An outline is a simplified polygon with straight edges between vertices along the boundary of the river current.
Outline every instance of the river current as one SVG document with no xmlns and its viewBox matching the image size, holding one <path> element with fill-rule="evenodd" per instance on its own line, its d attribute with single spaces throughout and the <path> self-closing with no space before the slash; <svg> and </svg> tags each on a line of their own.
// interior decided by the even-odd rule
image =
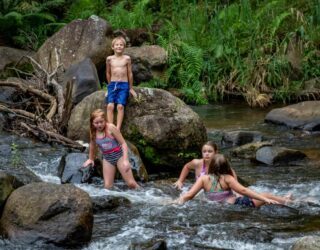
<svg viewBox="0 0 320 250">
<path fill-rule="evenodd" d="M 180 195 L 171 185 L 178 176 L 152 176 L 151 181 L 143 184 L 143 189 L 138 191 L 127 190 L 122 184 L 121 180 L 116 181 L 116 188 L 112 190 L 106 190 L 102 188 L 102 184 L 77 185 L 92 197 L 96 197 L 109 195 L 128 198 L 131 202 L 131 206 L 121 206 L 111 211 L 100 212 L 95 214 L 92 240 L 89 244 L 80 248 L 85 250 L 116 249 L 141 249 L 148 244 L 155 242 L 165 242 L 168 249 L 289 249 L 298 238 L 307 235 L 320 235 L 320 135 L 297 131 L 286 128 L 264 123 L 264 117 L 269 110 L 251 109 L 244 104 L 209 105 L 192 107 L 203 120 L 207 129 L 209 139 L 215 140 L 220 146 L 220 152 L 228 154 L 229 148 L 220 144 L 223 132 L 239 130 L 260 131 L 266 139 L 272 140 L 278 145 L 300 150 L 307 154 L 309 159 L 296 165 L 285 165 L 273 167 L 251 162 L 247 160 L 232 158 L 231 162 L 239 177 L 249 184 L 250 188 L 260 192 L 271 192 L 278 195 L 284 195 L 291 192 L 296 202 L 287 206 L 272 205 L 256 209 L 245 208 L 231 205 L 219 204 L 205 200 L 202 194 L 198 195 L 195 199 L 183 205 L 173 205 L 168 203 Z M 61 183 L 56 173 L 62 155 L 66 153 L 66 149 L 37 143 L 30 148 L 24 140 L 15 136 L 1 135 L 3 143 L 20 145 L 19 154 L 27 166 L 43 180 L 48 182 Z M 13 246 L 8 240 L 0 240 L 0 248 L 7 249 L 34 249 L 34 246 Z M 195 178 L 191 174 L 182 192 L 186 192 L 191 186 Z"/>
</svg>

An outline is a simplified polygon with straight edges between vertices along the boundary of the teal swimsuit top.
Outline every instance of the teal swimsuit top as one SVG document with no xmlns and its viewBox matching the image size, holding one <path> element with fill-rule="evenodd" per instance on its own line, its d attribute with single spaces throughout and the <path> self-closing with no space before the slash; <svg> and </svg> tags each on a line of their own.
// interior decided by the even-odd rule
<svg viewBox="0 0 320 250">
<path fill-rule="evenodd" d="M 212 175 L 209 175 L 210 179 L 212 180 L 212 184 L 210 190 L 207 192 L 205 192 L 208 199 L 212 201 L 222 202 L 226 200 L 228 198 L 232 196 L 233 196 L 233 194 L 232 190 L 224 190 L 220 187 L 218 190 L 214 190 L 217 189 L 219 183 L 219 179 Z"/>
</svg>

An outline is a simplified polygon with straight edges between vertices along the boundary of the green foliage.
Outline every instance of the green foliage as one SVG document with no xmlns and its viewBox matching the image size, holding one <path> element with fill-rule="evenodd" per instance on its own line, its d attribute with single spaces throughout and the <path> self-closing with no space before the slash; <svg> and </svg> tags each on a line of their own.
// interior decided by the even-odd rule
<svg viewBox="0 0 320 250">
<path fill-rule="evenodd" d="M 86 19 L 92 15 L 95 15 L 100 16 L 107 12 L 106 1 L 104 0 L 77 0 L 75 1 L 71 1 L 73 2 L 70 7 L 66 14 L 66 21 L 69 22 L 75 19 Z"/>
<path fill-rule="evenodd" d="M 148 5 L 151 0 L 142 0 L 138 1 L 121 1 L 111 7 L 110 11 L 102 14 L 101 16 L 105 18 L 108 22 L 112 24 L 113 28 L 118 29 L 131 29 L 144 27 L 145 28 L 150 28 L 154 20 L 152 12 L 148 9 Z"/>
<path fill-rule="evenodd" d="M 19 166 L 22 162 L 20 153 L 18 147 L 18 145 L 14 143 L 12 143 L 11 146 L 11 164 L 14 168 L 15 167 Z"/>
<path fill-rule="evenodd" d="M 64 25 L 63 23 L 58 23 L 55 15 L 49 12 L 64 4 L 66 0 L 40 1 L 32 1 L 20 0 L 12 1 L 4 0 L 0 6 L 0 33 L 5 35 L 7 38 L 11 39 L 13 43 L 23 48 L 35 50 L 43 43 L 45 39 L 56 31 L 56 30 Z"/>
</svg>

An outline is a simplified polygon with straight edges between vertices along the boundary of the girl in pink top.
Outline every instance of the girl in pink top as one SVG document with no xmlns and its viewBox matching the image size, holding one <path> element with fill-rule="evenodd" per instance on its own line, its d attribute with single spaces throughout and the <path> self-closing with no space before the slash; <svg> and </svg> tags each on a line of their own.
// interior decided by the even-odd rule
<svg viewBox="0 0 320 250">
<path fill-rule="evenodd" d="M 202 159 L 194 159 L 184 165 L 178 180 L 173 184 L 175 188 L 181 189 L 186 178 L 191 170 L 194 170 L 196 179 L 199 177 L 208 173 L 208 168 L 211 161 L 214 156 L 217 152 L 217 145 L 212 141 L 207 141 L 202 147 Z"/>
</svg>

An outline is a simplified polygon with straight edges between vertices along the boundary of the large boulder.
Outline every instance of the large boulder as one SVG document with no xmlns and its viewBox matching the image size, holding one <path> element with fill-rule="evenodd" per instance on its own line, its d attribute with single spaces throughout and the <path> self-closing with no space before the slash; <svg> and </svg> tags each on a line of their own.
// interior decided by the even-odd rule
<svg viewBox="0 0 320 250">
<path fill-rule="evenodd" d="M 107 37 L 112 36 L 112 28 L 106 21 L 96 16 L 91 16 L 88 20 L 83 20 L 77 19 L 66 25 L 51 37 L 47 39 L 37 52 L 36 57 L 40 64 L 49 72 L 57 68 L 57 52 L 60 59 L 63 69 L 68 69 L 73 64 L 80 62 L 87 57 L 91 59 L 95 65 L 103 64 L 107 55 L 112 53 L 111 48 L 111 39 Z"/>
<path fill-rule="evenodd" d="M 3 235 L 13 241 L 30 244 L 38 242 L 60 245 L 72 246 L 82 244 L 90 241 L 92 232 L 93 222 L 93 212 L 91 199 L 87 193 L 76 187 L 70 184 L 61 185 L 46 183 L 32 183 L 16 189 L 9 197 L 6 203 L 1 220 L 1 228 Z"/>
<path fill-rule="evenodd" d="M 132 68 L 134 80 L 135 83 L 145 82 L 150 80 L 155 77 L 161 75 L 165 66 L 167 62 L 167 52 L 162 47 L 155 45 L 144 45 L 140 47 L 132 47 L 126 48 L 125 53 L 131 57 L 132 61 Z"/>
<path fill-rule="evenodd" d="M 249 143 L 257 142 L 261 142 L 262 140 L 262 134 L 258 131 L 231 131 L 229 132 L 224 132 L 223 136 L 222 137 L 222 143 L 225 144 L 230 144 L 233 146 L 238 145 L 236 146 L 240 146 Z"/>
<path fill-rule="evenodd" d="M 21 184 L 23 183 L 18 182 L 14 176 L 9 175 L 2 171 L 0 171 L 0 215 L 2 214 L 2 210 L 7 199 L 12 192 L 17 188 L 23 185 Z"/>
<path fill-rule="evenodd" d="M 135 88 L 139 98 L 135 101 L 131 96 L 125 110 L 125 115 L 122 130 L 124 137 L 136 145 L 144 161 L 155 167 L 156 166 L 169 167 L 166 169 L 178 168 L 197 153 L 207 138 L 205 126 L 197 114 L 182 101 L 165 90 L 145 88 Z M 89 137 L 90 113 L 97 108 L 104 108 L 105 91 L 99 91 L 88 96 L 73 109 L 68 125 L 68 137 L 77 140 L 89 141 Z"/>
<path fill-rule="evenodd" d="M 90 58 L 85 58 L 84 60 L 78 63 L 71 65 L 67 71 L 65 72 L 63 85 L 65 89 L 69 81 L 72 85 L 72 103 L 75 104 L 79 103 L 84 97 L 98 90 L 100 86 L 96 67 L 95 66 Z"/>
<path fill-rule="evenodd" d="M 297 129 L 301 129 L 311 131 L 320 131 L 320 101 L 306 101 L 284 107 L 271 110 L 265 117 L 265 121 L 273 123 L 287 126 L 291 128 Z"/>
</svg>

